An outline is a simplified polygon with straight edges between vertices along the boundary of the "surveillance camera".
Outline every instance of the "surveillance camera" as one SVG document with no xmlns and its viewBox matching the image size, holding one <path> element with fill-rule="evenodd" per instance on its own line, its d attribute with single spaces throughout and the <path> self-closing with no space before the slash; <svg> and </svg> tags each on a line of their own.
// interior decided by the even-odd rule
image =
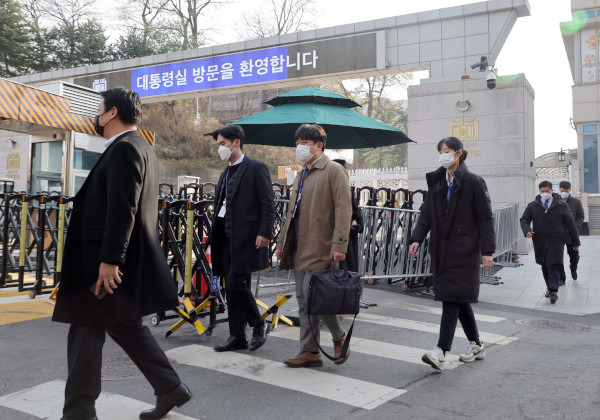
<svg viewBox="0 0 600 420">
<path fill-rule="evenodd" d="M 487 87 L 490 89 L 494 89 L 496 86 L 496 81 L 497 77 L 496 73 L 492 70 L 487 74 L 486 78 L 487 82 Z"/>
</svg>

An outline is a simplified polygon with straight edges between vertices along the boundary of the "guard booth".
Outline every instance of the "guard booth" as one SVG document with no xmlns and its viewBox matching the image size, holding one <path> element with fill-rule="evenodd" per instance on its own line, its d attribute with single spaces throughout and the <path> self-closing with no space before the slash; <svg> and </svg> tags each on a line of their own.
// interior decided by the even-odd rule
<svg viewBox="0 0 600 420">
<path fill-rule="evenodd" d="M 29 193 L 50 192 L 71 196 L 76 194 L 94 165 L 104 150 L 105 139 L 96 135 L 92 124 L 101 98 L 99 93 L 91 89 L 64 82 L 51 82 L 33 87 L 13 82 L 0 78 L 0 180 L 14 181 L 14 191 L 25 191 Z M 140 129 L 141 135 L 154 145 L 154 133 Z"/>
</svg>

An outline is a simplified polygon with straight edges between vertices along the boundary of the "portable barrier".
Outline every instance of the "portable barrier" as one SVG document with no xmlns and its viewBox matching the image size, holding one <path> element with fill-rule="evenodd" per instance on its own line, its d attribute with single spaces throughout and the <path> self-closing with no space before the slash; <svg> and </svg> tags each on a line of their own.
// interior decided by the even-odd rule
<svg viewBox="0 0 600 420">
<path fill-rule="evenodd" d="M 496 239 L 496 251 L 493 255 L 494 261 L 494 265 L 505 267 L 517 267 L 521 265 L 518 261 L 518 257 L 516 253 L 519 231 L 519 212 L 518 203 L 511 203 L 499 208 L 494 209 L 494 224 Z M 502 284 L 499 277 L 492 274 L 491 271 L 481 267 L 481 275 L 480 273 L 481 282 L 494 285 Z"/>
<path fill-rule="evenodd" d="M 33 195 L 22 193 L 5 193 L 0 195 L 0 204 L 2 208 L 2 226 L 0 230 L 0 242 L 2 246 L 2 255 L 0 283 L 0 287 L 18 287 L 18 291 L 30 291 L 30 298 L 46 292 L 42 290 L 47 286 L 43 276 L 54 276 L 54 285 L 59 281 L 60 274 L 60 262 L 65 233 L 70 219 L 70 210 L 66 205 L 73 199 L 55 194 L 42 193 Z M 25 286 L 25 272 L 34 272 L 34 286 Z M 12 273 L 18 273 L 17 278 L 13 279 Z"/>
<path fill-rule="evenodd" d="M 19 291 L 29 290 L 32 298 L 42 293 L 45 286 L 44 277 L 54 275 L 54 283 L 59 283 L 62 269 L 62 249 L 70 218 L 72 198 L 47 193 L 31 194 L 10 192 L 10 186 L 4 186 L 5 192 L 0 194 L 0 243 L 2 247 L 0 287 L 17 286 Z M 204 245 L 212 230 L 213 206 L 215 183 L 186 184 L 176 192 L 170 184 L 161 184 L 159 194 L 158 227 L 164 255 L 176 281 L 183 301 L 187 300 L 196 308 L 210 298 L 215 304 L 206 304 L 211 313 L 199 313 L 198 317 L 211 316 L 209 330 L 216 324 L 216 314 L 225 311 L 223 284 L 215 286 Z M 428 237 L 420 247 L 416 259 L 408 254 L 408 240 L 418 219 L 419 211 L 413 209 L 415 195 L 425 196 L 426 192 L 384 188 L 356 187 L 353 192 L 368 202 L 361 209 L 364 221 L 364 230 L 359 236 L 359 272 L 369 284 L 386 278 L 390 284 L 404 282 L 403 289 L 419 287 L 429 288 L 431 277 Z M 513 203 L 494 210 L 497 250 L 493 257 L 497 266 L 518 266 L 515 253 L 518 237 L 518 204 Z M 290 186 L 274 183 L 275 213 L 272 239 L 269 249 L 269 271 L 277 269 L 279 264 L 275 257 L 275 248 L 282 231 L 289 204 Z M 292 286 L 289 272 L 286 281 L 260 285 L 260 273 L 258 278 L 256 296 L 260 287 Z M 482 268 L 481 279 L 485 283 L 500 284 L 499 278 Z M 33 286 L 25 284 L 25 272 L 33 272 L 36 280 Z M 156 323 L 166 318 L 164 314 L 157 314 Z M 14 280 L 10 273 L 19 273 Z M 370 205 L 379 203 L 385 206 Z"/>
<path fill-rule="evenodd" d="M 359 271 L 366 281 L 371 284 L 380 279 L 388 279 L 389 284 L 404 280 L 406 288 L 411 288 L 419 286 L 428 286 L 427 279 L 431 276 L 430 269 L 430 258 L 428 252 L 428 239 L 420 246 L 416 258 L 412 258 L 408 252 L 409 245 L 408 241 L 416 223 L 419 213 L 415 210 L 381 207 L 365 206 L 361 208 L 365 228 L 359 238 Z"/>
</svg>

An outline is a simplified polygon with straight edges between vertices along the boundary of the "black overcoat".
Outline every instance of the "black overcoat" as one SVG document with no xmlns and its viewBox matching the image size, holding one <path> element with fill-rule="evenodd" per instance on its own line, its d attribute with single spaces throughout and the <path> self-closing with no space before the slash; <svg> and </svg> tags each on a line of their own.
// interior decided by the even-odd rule
<svg viewBox="0 0 600 420">
<path fill-rule="evenodd" d="M 263 163 L 244 156 L 239 168 L 228 182 L 225 190 L 225 177 L 227 169 L 221 173 L 215 193 L 213 226 L 210 239 L 213 275 L 225 276 L 228 267 L 223 267 L 223 248 L 226 242 L 225 229 L 229 230 L 232 262 L 233 274 L 247 274 L 267 268 L 268 262 L 269 248 L 256 248 L 255 244 L 257 236 L 261 236 L 271 239 L 272 235 L 274 218 L 274 195 L 269 173 L 267 166 Z M 226 217 L 230 223 L 226 227 L 224 218 L 218 218 L 218 205 L 222 194 L 226 194 L 227 204 L 227 213 Z"/>
<path fill-rule="evenodd" d="M 564 251 L 565 239 L 565 230 L 571 233 L 571 245 L 576 246 L 580 245 L 579 237 L 576 224 L 569 206 L 562 200 L 558 194 L 552 193 L 553 200 L 547 212 L 543 205 L 539 194 L 534 201 L 528 204 L 520 220 L 522 230 L 524 235 L 531 231 L 535 232 L 532 238 L 533 242 L 536 262 L 541 265 L 545 264 L 546 253 L 547 253 L 551 264 L 562 264 Z M 533 221 L 533 228 L 530 226 Z"/>
<path fill-rule="evenodd" d="M 64 249 L 62 275 L 53 316 L 53 321 L 87 325 L 107 324 L 129 320 L 152 313 L 175 308 L 178 304 L 176 285 L 171 275 L 160 245 L 157 228 L 158 206 L 158 161 L 151 145 L 135 130 L 119 136 L 103 153 L 74 199 L 73 208 Z M 100 262 L 119 265 L 123 274 L 122 281 L 112 296 L 108 294 L 100 301 L 88 289 L 97 281 Z"/>
<path fill-rule="evenodd" d="M 584 220 L 585 216 L 583 207 L 581 201 L 578 199 L 569 195 L 566 201 L 564 200 L 570 209 L 574 219 L 579 234 L 581 234 Z M 571 244 L 571 236 L 569 231 L 565 226 L 565 240 L 566 244 Z"/>
<path fill-rule="evenodd" d="M 485 182 L 482 178 L 468 171 L 466 164 L 460 163 L 459 167 L 454 173 L 454 178 L 449 206 L 447 200 L 447 191 L 446 170 L 442 167 L 426 175 L 429 190 L 421 209 L 416 228 L 409 239 L 409 243 L 417 242 L 421 244 L 430 231 L 429 250 L 432 262 L 433 287 L 436 300 L 451 302 L 474 303 L 478 301 L 480 278 L 481 255 L 491 256 L 495 250 L 494 220 L 489 196 Z"/>
</svg>

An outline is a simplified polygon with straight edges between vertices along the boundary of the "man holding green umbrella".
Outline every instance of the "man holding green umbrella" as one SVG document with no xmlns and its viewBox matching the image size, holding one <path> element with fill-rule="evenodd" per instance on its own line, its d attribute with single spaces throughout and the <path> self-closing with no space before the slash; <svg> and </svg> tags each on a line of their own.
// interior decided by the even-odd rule
<svg viewBox="0 0 600 420">
<path fill-rule="evenodd" d="M 280 269 L 294 269 L 300 326 L 300 353 L 295 357 L 285 359 L 285 364 L 290 367 L 300 367 L 323 366 L 322 358 L 318 347 L 319 333 L 319 320 L 323 321 L 332 333 L 336 360 L 340 357 L 346 336 L 337 315 L 311 316 L 311 323 L 316 327 L 311 330 L 307 308 L 309 282 L 313 271 L 323 270 L 327 268 L 332 260 L 337 261 L 345 260 L 347 250 L 352 210 L 351 196 L 348 175 L 342 166 L 329 160 L 323 153 L 328 138 L 322 126 L 314 124 L 303 124 L 296 130 L 295 137 L 297 159 L 304 163 L 302 172 L 297 174 L 284 227 L 276 248 L 276 255 L 280 262 Z M 336 365 L 344 363 L 349 355 L 349 348 L 346 357 L 335 361 Z"/>
</svg>

